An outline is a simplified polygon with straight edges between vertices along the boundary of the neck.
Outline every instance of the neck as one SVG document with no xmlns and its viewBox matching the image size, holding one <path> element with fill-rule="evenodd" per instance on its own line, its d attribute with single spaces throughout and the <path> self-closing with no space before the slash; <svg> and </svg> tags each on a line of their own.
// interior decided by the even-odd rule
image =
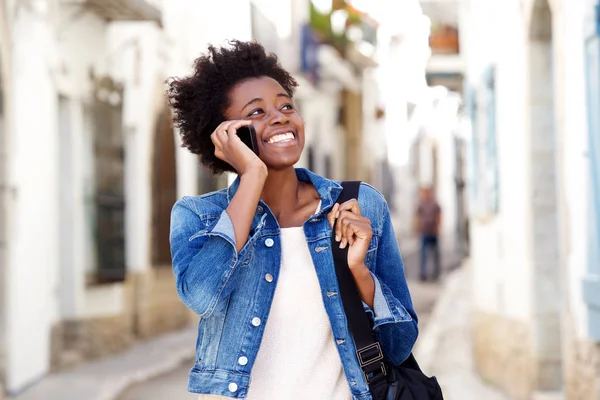
<svg viewBox="0 0 600 400">
<path fill-rule="evenodd" d="M 283 211 L 295 208 L 298 202 L 300 184 L 293 166 L 284 170 L 269 170 L 267 179 L 265 182 L 261 196 L 262 200 L 267 204 L 273 213 L 277 216 Z"/>
</svg>

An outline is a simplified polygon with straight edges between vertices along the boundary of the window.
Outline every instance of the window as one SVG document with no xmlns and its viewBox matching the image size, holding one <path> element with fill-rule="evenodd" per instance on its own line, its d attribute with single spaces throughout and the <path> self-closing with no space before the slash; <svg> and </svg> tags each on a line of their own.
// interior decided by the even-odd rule
<svg viewBox="0 0 600 400">
<path fill-rule="evenodd" d="M 123 281 L 125 277 L 125 243 L 124 228 L 125 208 L 124 185 L 124 141 L 122 129 L 122 106 L 121 102 L 123 91 L 120 85 L 110 79 L 105 77 L 96 82 L 94 103 L 92 107 L 93 119 L 93 137 L 95 180 L 95 249 L 97 261 L 97 279 L 98 283 Z"/>
<path fill-rule="evenodd" d="M 471 119 L 470 167 L 471 211 L 476 217 L 483 217 L 497 213 L 499 208 L 499 189 L 496 130 L 496 101 L 495 78 L 495 68 L 491 65 L 486 71 L 481 82 L 480 90 L 470 86 L 465 89 L 466 95 L 467 110 Z"/>
</svg>

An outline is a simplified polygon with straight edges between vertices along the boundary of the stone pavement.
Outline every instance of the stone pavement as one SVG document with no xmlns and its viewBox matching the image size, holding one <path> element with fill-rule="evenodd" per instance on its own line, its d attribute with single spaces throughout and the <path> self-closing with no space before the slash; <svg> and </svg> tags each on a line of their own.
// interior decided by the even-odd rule
<svg viewBox="0 0 600 400">
<path fill-rule="evenodd" d="M 465 262 L 462 267 L 451 272 L 446 278 L 443 289 L 430 317 L 427 328 L 421 334 L 415 347 L 415 355 L 423 371 L 428 375 L 435 375 L 443 390 L 445 400 L 509 400 L 509 398 L 498 390 L 483 383 L 474 370 L 469 317 L 470 313 L 470 293 L 471 283 L 468 262 Z"/>
<path fill-rule="evenodd" d="M 186 360 L 192 359 L 194 355 L 194 346 L 196 342 L 196 327 L 191 327 L 185 330 L 138 343 L 125 352 L 77 367 L 70 371 L 50 375 L 18 396 L 9 398 L 13 400 L 114 400 L 130 385 L 160 376 L 178 367 Z M 155 400 L 154 396 L 147 400 Z"/>
</svg>

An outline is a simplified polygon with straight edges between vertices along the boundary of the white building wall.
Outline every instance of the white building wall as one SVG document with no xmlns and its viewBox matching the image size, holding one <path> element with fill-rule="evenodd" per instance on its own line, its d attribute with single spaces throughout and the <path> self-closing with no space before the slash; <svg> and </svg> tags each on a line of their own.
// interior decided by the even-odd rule
<svg viewBox="0 0 600 400">
<path fill-rule="evenodd" d="M 444 244 L 447 248 L 454 249 L 454 242 L 456 234 L 457 212 L 457 197 L 455 181 L 455 176 L 456 152 L 454 140 L 454 125 L 451 121 L 456 121 L 457 104 L 454 99 L 446 99 L 440 111 L 440 121 L 447 121 L 444 128 L 439 131 L 437 135 L 437 173 L 436 192 L 438 202 L 443 205 L 442 214 L 441 235 L 444 240 Z"/>
<path fill-rule="evenodd" d="M 591 31 L 595 1 L 569 2 L 555 0 L 549 2 L 553 13 L 553 58 L 549 61 L 528 43 L 533 1 L 522 3 L 516 1 L 470 2 L 470 41 L 467 48 L 469 77 L 477 79 L 482 68 L 491 62 L 497 62 L 497 130 L 500 189 L 500 210 L 497 215 L 477 216 L 471 219 L 472 258 L 474 270 L 475 309 L 517 318 L 529 323 L 534 329 L 534 345 L 540 359 L 559 351 L 554 344 L 554 335 L 562 334 L 563 360 L 568 360 L 575 339 L 588 338 L 587 305 L 583 302 L 582 281 L 587 269 L 589 174 L 584 48 L 586 33 Z M 548 236 L 553 227 L 534 226 L 533 214 L 546 219 L 544 207 L 547 203 L 535 198 L 534 188 L 541 188 L 535 177 L 548 181 L 544 171 L 538 170 L 543 160 L 536 159 L 535 154 L 543 147 L 533 142 L 531 127 L 550 126 L 554 123 L 556 137 L 547 137 L 548 142 L 556 141 L 556 188 L 559 246 L 553 245 Z M 538 265 L 534 277 L 534 261 L 542 259 L 539 252 L 546 252 L 552 258 L 545 260 L 546 267 L 560 268 L 562 294 L 558 292 L 550 299 L 542 286 L 546 271 Z M 554 304 L 562 304 L 562 326 L 543 332 L 535 332 L 546 322 L 539 316 Z M 554 73 L 553 92 L 543 93 L 550 85 L 532 85 L 529 73 L 537 80 L 544 71 L 542 64 Z M 548 112 L 535 116 L 535 107 L 550 98 L 554 98 L 554 116 Z M 531 106 L 528 101 L 529 96 L 538 102 Z M 510 29 L 494 26 L 499 22 Z M 554 348 L 541 352 L 549 344 Z"/>
<path fill-rule="evenodd" d="M 528 197 L 529 155 L 526 131 L 525 75 L 526 71 L 524 41 L 525 34 L 518 3 L 489 1 L 469 2 L 469 16 L 466 29 L 469 34 L 466 43 L 467 75 L 470 83 L 477 87 L 481 87 L 481 79 L 486 68 L 492 64 L 497 64 L 496 92 L 497 96 L 496 120 L 500 194 L 498 215 L 479 215 L 471 219 L 471 257 L 474 268 L 473 284 L 475 303 L 480 310 L 505 314 L 510 317 L 525 319 L 531 314 L 531 282 L 530 227 L 527 222 L 530 214 Z M 502 29 L 507 20 L 512 22 L 513 29 Z"/>
<path fill-rule="evenodd" d="M 94 154 L 92 125 L 86 120 L 85 109 L 92 103 L 93 87 L 89 72 L 93 71 L 98 76 L 105 74 L 107 61 L 106 46 L 106 35 L 107 23 L 99 17 L 91 13 L 84 13 L 74 19 L 81 7 L 64 5 L 59 8 L 59 28 L 56 35 L 56 57 L 58 66 L 54 75 L 56 86 L 56 96 L 63 96 L 63 101 L 59 103 L 58 138 L 60 165 L 60 176 L 59 189 L 61 193 L 58 217 L 60 221 L 60 268 L 58 285 L 59 307 L 57 318 L 76 318 L 85 315 L 85 276 L 94 272 L 96 268 L 93 228 L 93 222 L 90 218 L 89 210 L 93 201 L 94 175 Z"/>
<path fill-rule="evenodd" d="M 7 176 L 10 160 L 9 141 L 11 106 L 7 100 L 10 96 L 9 76 L 10 72 L 10 51 L 8 29 L 8 21 L 5 11 L 5 5 L 4 0 L 0 0 L 0 83 L 2 107 L 0 111 L 0 368 L 5 371 L 6 348 L 6 295 L 5 291 L 6 283 L 9 239 L 7 231 L 10 224 L 9 219 L 10 189 Z M 4 391 L 2 382 L 0 386 L 0 391 Z"/>
<path fill-rule="evenodd" d="M 325 174 L 325 155 L 331 155 L 333 176 L 327 178 L 334 179 L 341 179 L 344 175 L 343 151 L 344 135 L 337 123 L 337 116 L 340 105 L 339 88 L 327 86 L 317 90 L 311 91 L 310 95 L 304 95 L 296 96 L 296 100 L 300 105 L 300 112 L 305 124 L 305 150 L 298 166 L 308 168 L 307 150 L 309 146 L 313 148 L 315 159 L 315 172 Z"/>
<path fill-rule="evenodd" d="M 362 140 L 364 159 L 367 164 L 371 169 L 371 184 L 381 190 L 383 187 L 382 163 L 388 158 L 386 136 L 383 122 L 376 117 L 377 110 L 381 103 L 381 93 L 377 71 L 380 67 L 374 67 L 363 72 L 363 135 Z M 384 46 L 386 45 L 378 42 L 378 46 Z"/>
<path fill-rule="evenodd" d="M 191 75 L 193 61 L 206 51 L 209 44 L 217 46 L 225 45 L 228 39 L 248 40 L 252 38 L 249 0 L 228 0 L 216 2 L 202 2 L 191 0 L 170 0 L 162 4 L 163 22 L 167 45 L 163 52 L 169 56 L 165 71 L 167 77 L 179 77 Z M 196 195 L 198 191 L 198 170 L 200 166 L 197 156 L 190 153 L 187 149 L 177 146 L 176 150 L 177 176 L 177 196 Z M 229 183 L 235 178 L 234 174 L 229 174 Z M 176 142 L 180 143 L 179 136 Z"/>
<path fill-rule="evenodd" d="M 566 263 L 563 270 L 566 276 L 565 289 L 565 298 L 572 320 L 566 322 L 574 325 L 569 328 L 577 338 L 588 337 L 587 305 L 583 302 L 582 279 L 585 275 L 588 267 L 587 248 L 590 244 L 588 240 L 589 161 L 588 157 L 587 120 L 585 73 L 583 46 L 587 33 L 592 31 L 594 16 L 593 11 L 597 0 L 587 0 L 572 3 L 567 7 L 563 7 L 563 13 L 560 17 L 565 28 L 564 55 L 561 59 L 563 66 L 561 78 L 564 82 L 563 106 L 564 110 L 564 126 L 562 130 L 563 167 L 564 185 L 563 193 L 566 213 L 563 226 L 567 234 L 564 240 L 565 250 L 564 259 Z"/>
<path fill-rule="evenodd" d="M 497 62 L 497 132 L 500 179 L 500 210 L 499 215 L 472 219 L 472 261 L 476 267 L 474 284 L 477 307 L 525 319 L 531 315 L 532 266 L 531 211 L 526 195 L 530 190 L 529 142 L 527 127 L 530 122 L 526 100 L 529 84 L 526 72 L 528 67 L 526 56 L 527 21 L 517 2 L 490 2 L 470 3 L 469 29 L 473 33 L 467 47 L 469 76 L 479 76 L 484 68 L 491 63 Z M 585 69 L 583 54 L 584 32 L 581 25 L 585 19 L 591 20 L 595 0 L 570 4 L 566 7 L 555 4 L 554 23 L 562 26 L 564 30 L 555 29 L 555 55 L 555 77 L 557 90 L 553 95 L 561 99 L 556 104 L 558 137 L 557 148 L 562 150 L 561 163 L 556 166 L 562 179 L 557 190 L 560 199 L 564 200 L 561 233 L 565 252 L 563 272 L 566 278 L 565 289 L 577 336 L 587 336 L 587 315 L 586 306 L 582 299 L 581 282 L 587 268 L 587 209 L 588 177 Z M 495 21 L 509 22 L 514 29 L 494 28 Z"/>
<path fill-rule="evenodd" d="M 56 67 L 53 62 L 54 36 L 48 16 L 49 11 L 47 2 L 38 2 L 29 7 L 21 7 L 16 14 L 12 2 L 7 14 L 15 17 L 12 23 L 12 69 L 15 73 L 8 79 L 12 94 L 11 137 L 12 162 L 9 172 L 9 185 L 14 188 L 11 209 L 12 219 L 7 236 L 11 237 L 6 285 L 7 324 L 6 331 L 6 346 L 8 351 L 6 363 L 6 383 L 8 392 L 17 391 L 46 373 L 49 367 L 50 333 L 51 322 L 56 312 L 56 300 L 54 294 L 57 288 L 58 258 L 57 190 L 58 180 L 56 99 L 51 71 Z M 36 55 L 36 62 L 32 62 L 32 55 Z"/>
</svg>

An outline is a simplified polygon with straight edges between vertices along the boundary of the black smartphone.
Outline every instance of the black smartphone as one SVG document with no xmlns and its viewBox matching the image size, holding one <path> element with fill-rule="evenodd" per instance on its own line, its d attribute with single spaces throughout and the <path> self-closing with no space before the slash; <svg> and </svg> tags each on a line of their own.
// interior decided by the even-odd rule
<svg viewBox="0 0 600 400">
<path fill-rule="evenodd" d="M 258 157 L 259 151 L 258 145 L 255 128 L 251 125 L 247 126 L 243 126 L 237 129 L 237 134 L 244 144 L 245 143 Z"/>
</svg>

